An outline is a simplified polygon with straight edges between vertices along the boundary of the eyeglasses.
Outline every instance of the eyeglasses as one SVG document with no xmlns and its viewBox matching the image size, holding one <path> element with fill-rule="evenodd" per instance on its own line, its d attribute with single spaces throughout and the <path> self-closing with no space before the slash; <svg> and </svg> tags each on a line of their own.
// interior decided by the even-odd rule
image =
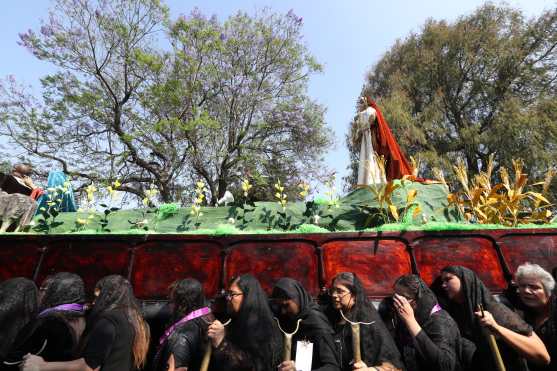
<svg viewBox="0 0 557 371">
<path fill-rule="evenodd" d="M 229 291 L 224 293 L 226 294 L 224 295 L 227 300 L 232 300 L 234 297 L 243 295 L 243 293 Z"/>
<path fill-rule="evenodd" d="M 330 288 L 329 291 L 329 295 L 337 297 L 341 299 L 347 295 L 350 294 L 350 291 L 347 291 L 336 288 Z"/>
</svg>

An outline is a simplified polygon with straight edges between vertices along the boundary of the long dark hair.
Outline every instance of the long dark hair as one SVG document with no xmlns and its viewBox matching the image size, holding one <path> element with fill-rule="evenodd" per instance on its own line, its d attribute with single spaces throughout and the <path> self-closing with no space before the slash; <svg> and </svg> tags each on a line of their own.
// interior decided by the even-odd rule
<svg viewBox="0 0 557 371">
<path fill-rule="evenodd" d="M 171 320 L 172 322 L 176 322 L 181 318 L 195 310 L 203 307 L 207 305 L 207 301 L 205 297 L 202 284 L 198 280 L 191 278 L 176 281 L 169 287 L 169 299 L 174 304 L 174 308 Z"/>
<path fill-rule="evenodd" d="M 136 368 L 140 368 L 144 365 L 149 345 L 150 334 L 149 329 L 141 314 L 140 308 L 134 295 L 132 287 L 129 281 L 120 275 L 110 275 L 101 279 L 96 285 L 95 289 L 99 290 L 99 294 L 95 301 L 90 317 L 93 320 L 104 312 L 116 309 L 123 310 L 126 314 L 128 319 L 134 330 L 133 355 L 134 364 Z"/>
<path fill-rule="evenodd" d="M 257 371 L 269 370 L 275 369 L 280 362 L 280 337 L 269 306 L 268 299 L 259 282 L 252 274 L 244 274 L 232 280 L 231 284 L 235 282 L 243 293 L 243 299 L 239 312 L 235 315 L 227 329 L 227 337 L 249 355 L 253 361 Z"/>
<path fill-rule="evenodd" d="M 336 283 L 344 285 L 350 292 L 354 299 L 354 304 L 350 310 L 349 316 L 351 320 L 362 322 L 369 322 L 376 318 L 371 314 L 376 311 L 375 308 L 368 298 L 366 294 L 362 283 L 355 273 L 349 272 L 340 272 L 332 279 L 332 286 Z M 335 310 L 336 316 L 333 320 L 340 321 L 340 312 Z"/>
<path fill-rule="evenodd" d="M 44 293 L 39 304 L 39 311 L 55 307 L 59 305 L 72 303 L 83 304 L 86 300 L 84 283 L 81 277 L 77 274 L 66 272 L 60 272 L 46 278 L 43 282 L 41 289 Z M 75 316 L 75 312 L 70 312 L 69 316 Z"/>
<path fill-rule="evenodd" d="M 4 358 L 18 333 L 30 320 L 36 316 L 38 308 L 38 290 L 34 282 L 26 278 L 19 277 L 6 280 L 0 284 L 0 359 Z"/>
</svg>

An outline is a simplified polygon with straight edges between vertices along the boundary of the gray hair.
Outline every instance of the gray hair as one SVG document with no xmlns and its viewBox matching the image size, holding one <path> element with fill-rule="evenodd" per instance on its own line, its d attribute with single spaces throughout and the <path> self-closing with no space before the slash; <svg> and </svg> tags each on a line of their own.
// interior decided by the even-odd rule
<svg viewBox="0 0 557 371">
<path fill-rule="evenodd" d="M 552 275 L 540 266 L 540 265 L 527 262 L 518 266 L 515 275 L 515 279 L 518 283 L 519 280 L 524 277 L 533 278 L 539 280 L 542 284 L 547 295 L 551 295 L 555 286 L 555 280 Z"/>
</svg>

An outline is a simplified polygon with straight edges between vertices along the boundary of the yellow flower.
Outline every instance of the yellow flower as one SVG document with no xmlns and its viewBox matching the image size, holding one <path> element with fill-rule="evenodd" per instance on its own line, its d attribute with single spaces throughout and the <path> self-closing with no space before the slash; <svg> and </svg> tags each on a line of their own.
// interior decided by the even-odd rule
<svg viewBox="0 0 557 371">
<path fill-rule="evenodd" d="M 88 220 L 79 218 L 77 218 L 76 222 L 78 223 L 76 224 L 85 225 L 88 223 Z"/>
<path fill-rule="evenodd" d="M 300 196 L 304 199 L 308 196 L 310 187 L 311 186 L 307 183 L 305 182 L 301 182 L 298 187 L 302 190 L 299 193 Z"/>
<path fill-rule="evenodd" d="M 87 198 L 89 202 L 92 202 L 94 199 L 94 193 L 97 192 L 97 189 L 93 183 L 86 188 Z"/>
<path fill-rule="evenodd" d="M 112 183 L 113 187 L 116 189 L 120 187 L 122 185 L 120 181 L 118 180 L 116 180 L 116 181 Z"/>
<path fill-rule="evenodd" d="M 206 186 L 205 185 L 203 181 L 198 181 L 196 184 L 196 185 L 198 189 L 202 189 Z"/>
</svg>

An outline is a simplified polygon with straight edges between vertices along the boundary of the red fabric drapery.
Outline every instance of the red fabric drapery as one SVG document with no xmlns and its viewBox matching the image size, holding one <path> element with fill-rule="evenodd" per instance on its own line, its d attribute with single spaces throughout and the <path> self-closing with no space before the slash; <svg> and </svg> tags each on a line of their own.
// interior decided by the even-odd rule
<svg viewBox="0 0 557 371">
<path fill-rule="evenodd" d="M 366 98 L 368 105 L 374 108 L 376 112 L 376 117 L 377 125 L 376 130 L 371 129 L 375 136 L 377 148 L 374 148 L 377 154 L 384 157 L 386 163 L 385 166 L 386 177 L 387 181 L 395 179 L 400 179 L 406 175 L 412 175 L 412 168 L 409 163 L 404 154 L 401 150 L 388 125 L 376 103 L 367 95 Z"/>
</svg>

